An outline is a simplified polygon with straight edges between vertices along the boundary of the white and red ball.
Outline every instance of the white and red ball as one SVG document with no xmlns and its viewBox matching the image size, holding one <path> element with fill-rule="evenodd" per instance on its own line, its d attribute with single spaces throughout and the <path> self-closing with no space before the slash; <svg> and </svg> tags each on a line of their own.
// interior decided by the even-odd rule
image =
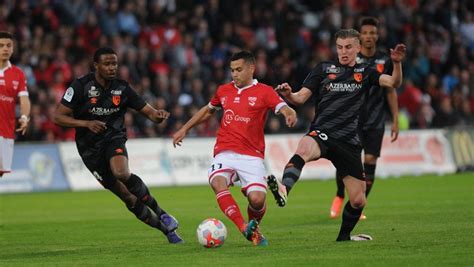
<svg viewBox="0 0 474 267">
<path fill-rule="evenodd" d="M 200 223 L 197 229 L 197 237 L 200 244 L 207 248 L 214 248 L 222 246 L 227 236 L 227 230 L 224 224 L 220 220 L 213 218 L 209 218 Z"/>
</svg>

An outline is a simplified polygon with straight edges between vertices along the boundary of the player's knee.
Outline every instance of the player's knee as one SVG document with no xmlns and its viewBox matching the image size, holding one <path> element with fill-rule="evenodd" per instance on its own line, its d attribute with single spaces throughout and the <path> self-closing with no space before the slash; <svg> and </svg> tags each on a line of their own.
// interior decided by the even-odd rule
<svg viewBox="0 0 474 267">
<path fill-rule="evenodd" d="M 261 210 L 265 205 L 265 193 L 259 191 L 255 191 L 250 193 L 249 193 L 248 197 L 249 203 L 255 210 Z"/>
<path fill-rule="evenodd" d="M 364 207 L 366 203 L 366 201 L 365 196 L 359 196 L 351 200 L 350 201 L 351 205 L 353 208 L 360 209 Z"/>
<path fill-rule="evenodd" d="M 228 189 L 227 181 L 225 177 L 216 175 L 217 176 L 214 176 L 210 182 L 211 187 L 215 193 L 222 192 L 220 191 L 224 190 Z"/>
<path fill-rule="evenodd" d="M 375 155 L 367 154 L 364 157 L 364 164 L 368 164 L 375 165 L 377 162 L 377 157 Z"/>
<path fill-rule="evenodd" d="M 115 175 L 113 176 L 119 180 L 124 182 L 128 180 L 131 175 L 130 171 L 127 169 L 114 169 L 116 170 L 112 170 L 112 174 Z"/>
</svg>

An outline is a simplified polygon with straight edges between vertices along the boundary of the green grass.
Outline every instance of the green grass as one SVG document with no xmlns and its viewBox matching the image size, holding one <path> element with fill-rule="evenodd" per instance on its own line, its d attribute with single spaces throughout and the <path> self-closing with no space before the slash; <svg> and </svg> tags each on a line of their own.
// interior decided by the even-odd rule
<svg viewBox="0 0 474 267">
<path fill-rule="evenodd" d="M 365 212 L 368 219 L 359 223 L 353 233 L 370 233 L 375 239 L 370 242 L 335 242 L 341 219 L 334 220 L 328 219 L 328 211 L 335 189 L 335 181 L 300 181 L 293 190 L 287 207 L 278 209 L 271 198 L 261 229 L 270 242 L 269 247 L 254 247 L 239 234 L 236 229 L 217 207 L 213 193 L 208 186 L 155 188 L 151 191 L 164 208 L 178 218 L 181 224 L 180 233 L 187 242 L 183 245 L 169 245 L 162 234 L 138 221 L 115 196 L 106 191 L 45 193 L 0 195 L 0 265 L 120 265 L 182 266 L 199 265 L 241 265 L 292 266 L 297 265 L 350 266 L 386 266 L 474 266 L 474 177 L 473 173 L 443 176 L 406 177 L 397 179 L 377 180 Z M 195 234 L 196 226 L 207 217 L 217 217 L 225 223 L 228 229 L 228 239 L 223 247 L 216 249 L 206 249 L 198 245 Z M 231 190 L 246 214 L 246 201 L 239 192 L 239 187 Z"/>
</svg>

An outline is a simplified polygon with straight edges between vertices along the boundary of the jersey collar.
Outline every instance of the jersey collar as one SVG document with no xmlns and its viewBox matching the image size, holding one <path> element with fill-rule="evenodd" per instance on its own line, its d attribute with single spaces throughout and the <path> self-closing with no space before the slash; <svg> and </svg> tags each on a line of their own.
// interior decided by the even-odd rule
<svg viewBox="0 0 474 267">
<path fill-rule="evenodd" d="M 240 88 L 236 86 L 234 81 L 231 83 L 233 83 L 235 88 L 239 90 L 239 92 L 249 88 L 256 85 L 258 82 L 258 80 L 257 79 L 253 79 L 251 84 Z"/>
</svg>

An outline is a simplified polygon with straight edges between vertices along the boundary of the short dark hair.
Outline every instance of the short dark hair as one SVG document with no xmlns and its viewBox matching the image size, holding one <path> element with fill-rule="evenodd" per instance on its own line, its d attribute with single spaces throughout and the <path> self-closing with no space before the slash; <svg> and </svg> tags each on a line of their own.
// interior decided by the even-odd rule
<svg viewBox="0 0 474 267">
<path fill-rule="evenodd" d="M 113 54 L 117 55 L 117 53 L 110 47 L 102 47 L 98 49 L 97 49 L 94 54 L 93 61 L 96 63 L 98 63 L 100 59 L 101 56 L 104 55 L 109 54 Z"/>
<path fill-rule="evenodd" d="M 9 32 L 4 31 L 0 31 L 0 39 L 9 39 L 13 40 L 14 39 L 13 35 Z"/>
<path fill-rule="evenodd" d="M 362 28 L 362 26 L 368 25 L 378 27 L 379 22 L 378 19 L 377 19 L 373 17 L 365 17 L 363 18 L 362 18 L 360 22 L 360 27 L 358 28 Z"/>
<path fill-rule="evenodd" d="M 230 61 L 235 61 L 241 59 L 242 59 L 247 63 L 255 64 L 256 62 L 255 58 L 251 52 L 247 51 L 243 50 L 245 51 L 240 51 L 235 53 L 231 56 Z"/>
<path fill-rule="evenodd" d="M 360 40 L 360 34 L 357 30 L 350 28 L 352 29 L 341 29 L 336 32 L 334 36 L 336 41 L 338 38 L 343 39 L 352 38 L 356 38 Z"/>
</svg>

